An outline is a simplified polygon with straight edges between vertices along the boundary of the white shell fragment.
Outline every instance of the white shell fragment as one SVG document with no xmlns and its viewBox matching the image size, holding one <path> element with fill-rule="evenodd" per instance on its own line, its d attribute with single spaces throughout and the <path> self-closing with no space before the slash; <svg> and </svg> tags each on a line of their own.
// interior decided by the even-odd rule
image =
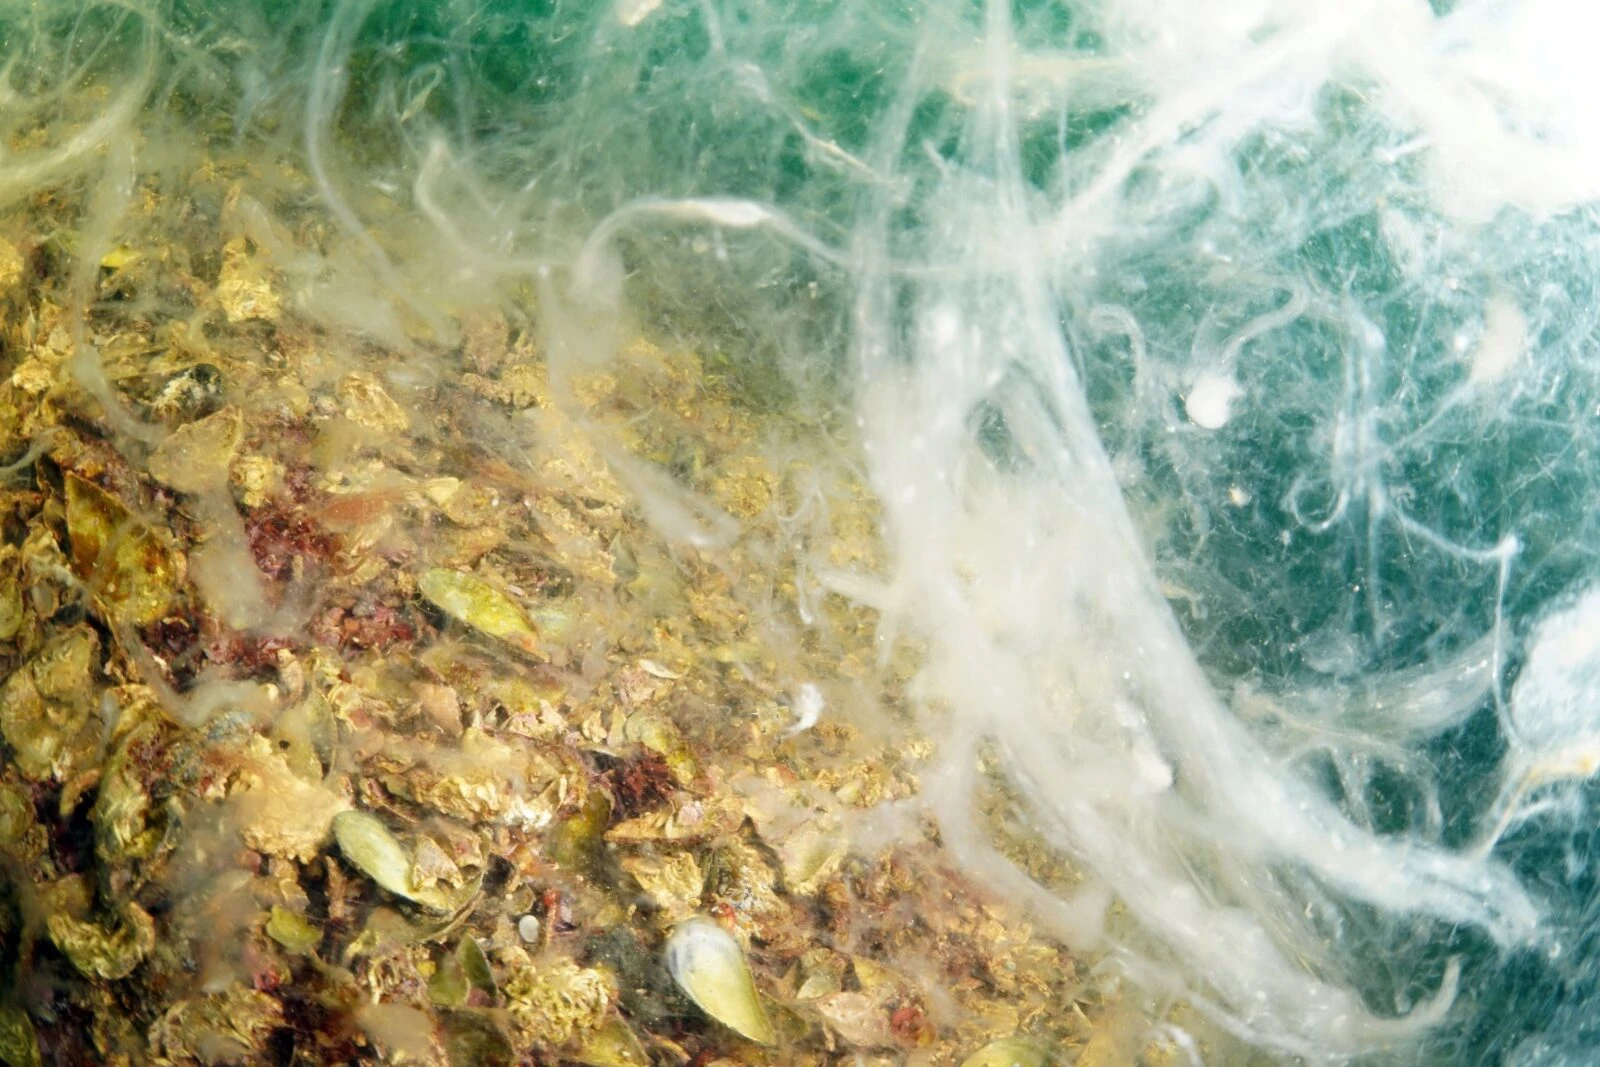
<svg viewBox="0 0 1600 1067">
<path fill-rule="evenodd" d="M 1489 301 L 1485 309 L 1485 321 L 1482 334 L 1472 354 L 1468 381 L 1472 386 L 1487 385 L 1501 380 L 1521 362 L 1529 346 L 1529 328 L 1526 318 L 1516 304 L 1506 296 L 1497 296 Z"/>
<path fill-rule="evenodd" d="M 741 946 L 733 936 L 708 918 L 695 917 L 679 925 L 667 940 L 664 951 L 666 966 L 676 982 L 701 1010 L 712 1018 L 752 1041 L 766 1045 L 774 1044 L 776 1036 L 763 1008 Z"/>
<path fill-rule="evenodd" d="M 363 811 L 349 810 L 338 813 L 332 820 L 332 829 L 341 851 L 347 860 L 383 889 L 437 912 L 453 912 L 475 893 L 476 886 L 453 891 L 439 885 L 419 886 L 413 876 L 413 859 L 405 845 L 389 831 L 380 819 Z"/>
</svg>

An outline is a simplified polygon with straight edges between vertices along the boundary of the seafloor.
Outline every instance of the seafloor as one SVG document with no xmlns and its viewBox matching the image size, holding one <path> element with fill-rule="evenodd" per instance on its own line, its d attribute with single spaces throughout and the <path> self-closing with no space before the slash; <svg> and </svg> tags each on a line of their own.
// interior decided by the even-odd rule
<svg viewBox="0 0 1600 1067">
<path fill-rule="evenodd" d="M 0 1061 L 9 1064 L 581 1063 L 604 1067 L 740 1064 L 1182 1063 L 1068 947 L 1045 938 L 949 864 L 913 802 L 931 746 L 911 724 L 849 709 L 901 706 L 917 652 L 839 596 L 798 604 L 791 540 L 808 536 L 835 566 L 871 572 L 879 550 L 872 499 L 852 476 L 847 432 L 826 458 L 795 445 L 820 435 L 725 361 L 642 329 L 617 362 L 571 381 L 553 401 L 533 296 L 459 310 L 447 323 L 410 322 L 382 344 L 296 311 L 295 270 L 337 270 L 338 230 L 314 208 L 305 175 L 209 157 L 180 175 L 140 178 L 96 268 L 80 265 L 94 187 L 39 192 L 0 222 L 0 723 L 0 989 Z M 708 545 L 665 540 L 605 457 L 650 459 L 700 499 Z M 735 962 L 665 957 L 668 934 L 698 916 L 729 932 L 750 964 L 755 1001 Z M 1012 850 L 1045 879 L 1071 876 L 1018 835 Z M 1009 809 L 996 785 L 997 830 Z"/>
</svg>

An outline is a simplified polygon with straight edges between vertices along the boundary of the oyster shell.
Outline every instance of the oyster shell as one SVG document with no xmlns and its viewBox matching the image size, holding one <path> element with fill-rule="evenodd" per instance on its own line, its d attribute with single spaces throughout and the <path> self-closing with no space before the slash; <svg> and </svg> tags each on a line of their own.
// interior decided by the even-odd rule
<svg viewBox="0 0 1600 1067">
<path fill-rule="evenodd" d="M 1051 1060 L 1043 1048 L 1034 1042 L 1019 1037 L 1011 1037 L 993 1041 L 979 1049 L 962 1061 L 961 1067 L 1047 1067 Z"/>
<path fill-rule="evenodd" d="M 748 1039 L 764 1045 L 773 1045 L 776 1035 L 763 1007 L 742 948 L 734 937 L 710 919 L 696 916 L 679 925 L 667 940 L 664 951 L 665 964 L 675 981 L 697 1006 L 709 1016 Z"/>
<path fill-rule="evenodd" d="M 415 873 L 412 852 L 377 818 L 363 811 L 347 810 L 333 817 L 332 828 L 341 851 L 349 862 L 385 890 L 437 912 L 447 913 L 456 911 L 477 892 L 476 882 L 457 889 L 440 884 L 419 885 Z"/>
<path fill-rule="evenodd" d="M 122 910 L 121 923 L 109 930 L 93 922 L 78 920 L 63 914 L 49 915 L 46 925 L 52 941 L 83 975 L 109 980 L 127 978 L 156 945 L 156 929 L 154 919 L 136 903 L 129 902 Z"/>
<path fill-rule="evenodd" d="M 418 587 L 424 597 L 452 618 L 529 654 L 537 654 L 538 635 L 522 611 L 511 599 L 487 582 L 474 576 L 446 568 L 435 568 L 424 572 L 418 579 Z"/>
</svg>

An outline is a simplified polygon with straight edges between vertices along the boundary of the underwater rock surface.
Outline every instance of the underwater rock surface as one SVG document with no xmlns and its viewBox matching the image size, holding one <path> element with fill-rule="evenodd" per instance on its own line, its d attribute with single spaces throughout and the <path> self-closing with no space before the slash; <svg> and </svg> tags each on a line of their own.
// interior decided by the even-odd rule
<svg viewBox="0 0 1600 1067">
<path fill-rule="evenodd" d="M 1586 1063 L 1595 1044 L 1593 777 L 1600 768 L 1599 324 L 1600 162 L 1592 13 L 1576 0 L 822 0 L 448 0 L 16 2 L 0 15 L 0 967 L 3 1063 L 918 1063 Z M 715 991 L 682 946 L 714 947 Z"/>
</svg>

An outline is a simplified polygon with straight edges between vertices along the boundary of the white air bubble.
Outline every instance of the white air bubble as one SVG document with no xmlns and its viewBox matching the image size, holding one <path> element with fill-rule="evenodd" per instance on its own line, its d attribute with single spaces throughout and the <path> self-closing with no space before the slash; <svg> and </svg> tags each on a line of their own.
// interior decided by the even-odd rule
<svg viewBox="0 0 1600 1067">
<path fill-rule="evenodd" d="M 1245 394 L 1231 376 L 1207 372 L 1199 376 L 1185 398 L 1185 409 L 1190 421 L 1204 429 L 1215 430 L 1225 426 L 1230 419 L 1234 402 Z"/>
</svg>

